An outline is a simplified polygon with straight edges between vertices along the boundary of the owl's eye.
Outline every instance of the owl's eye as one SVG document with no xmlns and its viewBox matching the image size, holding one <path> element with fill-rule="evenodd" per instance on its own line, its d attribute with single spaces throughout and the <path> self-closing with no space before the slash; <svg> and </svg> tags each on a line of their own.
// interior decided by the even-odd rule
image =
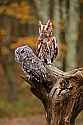
<svg viewBox="0 0 83 125">
<path fill-rule="evenodd" d="M 48 27 L 45 29 L 48 30 Z"/>
<path fill-rule="evenodd" d="M 16 50 L 16 54 L 19 54 L 18 50 L 17 52 Z"/>
<path fill-rule="evenodd" d="M 26 51 L 22 50 L 21 53 L 22 54 Z"/>
</svg>

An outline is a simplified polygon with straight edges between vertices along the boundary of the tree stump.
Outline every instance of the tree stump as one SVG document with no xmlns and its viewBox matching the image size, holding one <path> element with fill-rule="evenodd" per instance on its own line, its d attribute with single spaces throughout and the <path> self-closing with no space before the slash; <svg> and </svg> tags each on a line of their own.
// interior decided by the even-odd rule
<svg viewBox="0 0 83 125">
<path fill-rule="evenodd" d="M 38 81 L 36 78 L 36 75 L 34 79 L 34 76 L 33 78 L 34 70 L 31 72 L 32 74 L 31 80 L 26 77 L 22 77 L 24 80 L 30 84 L 32 93 L 37 97 L 40 99 L 44 106 L 46 114 L 46 119 L 48 123 L 48 125 L 74 125 L 75 123 L 75 119 L 80 112 L 83 108 L 83 68 L 74 69 L 74 70 L 68 72 L 64 72 L 55 67 L 53 64 L 49 65 L 45 65 L 45 63 L 43 66 L 45 69 L 46 70 L 45 77 L 41 77 Z M 42 71 L 43 71 L 41 66 L 40 68 L 41 74 L 43 74 Z M 40 64 L 40 61 L 36 64 L 37 66 L 39 62 Z M 36 55 L 35 56 L 36 58 Z"/>
</svg>

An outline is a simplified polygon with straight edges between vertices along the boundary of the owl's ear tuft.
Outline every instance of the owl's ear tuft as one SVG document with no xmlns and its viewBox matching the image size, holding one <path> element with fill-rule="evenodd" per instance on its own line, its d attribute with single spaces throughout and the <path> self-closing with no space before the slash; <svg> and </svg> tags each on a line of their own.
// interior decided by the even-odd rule
<svg viewBox="0 0 83 125">
<path fill-rule="evenodd" d="M 42 23 L 43 22 L 39 21 L 39 33 L 40 35 L 42 24 Z"/>
<path fill-rule="evenodd" d="M 52 20 L 48 19 L 47 23 L 48 25 L 51 21 Z"/>
<path fill-rule="evenodd" d="M 52 27 L 52 23 L 50 19 L 47 21 L 47 27 Z"/>
</svg>

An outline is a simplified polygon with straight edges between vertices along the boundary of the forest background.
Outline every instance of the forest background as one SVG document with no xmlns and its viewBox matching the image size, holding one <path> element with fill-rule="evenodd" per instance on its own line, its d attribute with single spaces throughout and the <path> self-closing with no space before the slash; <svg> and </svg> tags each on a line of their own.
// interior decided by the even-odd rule
<svg viewBox="0 0 83 125">
<path fill-rule="evenodd" d="M 36 46 L 36 42 L 38 37 L 38 21 L 40 20 L 44 23 L 46 23 L 49 18 L 50 18 L 53 24 L 53 32 L 57 39 L 59 47 L 59 53 L 58 57 L 54 60 L 54 65 L 63 70 L 63 71 L 67 71 L 78 67 L 82 67 L 83 65 L 83 12 L 83 0 L 11 0 L 0 0 L 0 119 L 5 118 L 27 117 L 31 117 L 35 115 L 39 115 L 44 113 L 43 108 L 40 101 L 34 96 L 32 94 L 29 89 L 29 86 L 19 77 L 22 73 L 21 69 L 20 68 L 16 63 L 14 58 L 14 54 L 15 48 L 22 45 L 27 44 L 33 48 L 35 50 Z M 76 123 L 79 123 L 76 125 L 82 125 L 83 121 L 83 112 L 81 112 L 78 118 Z"/>
</svg>

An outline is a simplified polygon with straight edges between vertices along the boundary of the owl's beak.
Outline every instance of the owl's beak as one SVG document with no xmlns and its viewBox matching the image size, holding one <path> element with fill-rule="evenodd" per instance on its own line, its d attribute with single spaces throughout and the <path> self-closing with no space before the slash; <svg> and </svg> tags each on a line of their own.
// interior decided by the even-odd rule
<svg viewBox="0 0 83 125">
<path fill-rule="evenodd" d="M 15 60 L 18 64 L 19 62 L 19 61 L 17 57 L 15 55 Z"/>
</svg>

